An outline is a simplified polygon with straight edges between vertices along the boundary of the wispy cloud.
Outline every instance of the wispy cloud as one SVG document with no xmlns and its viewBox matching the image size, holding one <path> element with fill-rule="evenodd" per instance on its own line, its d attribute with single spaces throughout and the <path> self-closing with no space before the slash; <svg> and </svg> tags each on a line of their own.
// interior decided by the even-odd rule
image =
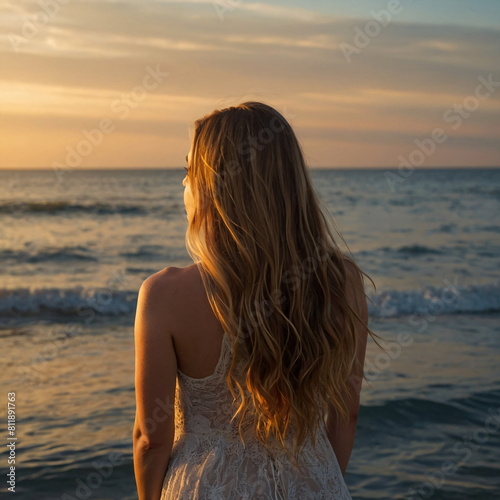
<svg viewBox="0 0 500 500">
<path fill-rule="evenodd" d="M 114 0 L 84 1 L 74 0 L 61 5 L 56 15 L 36 17 L 41 8 L 39 2 L 4 2 L 0 7 L 0 104 L 4 113 L 0 121 L 6 131 L 1 166 L 46 166 L 64 154 L 64 145 L 72 142 L 82 131 L 110 114 L 112 103 L 127 96 L 141 83 L 146 67 L 159 64 L 170 75 L 142 100 L 99 151 L 85 159 L 81 166 L 114 165 L 178 165 L 188 143 L 186 128 L 193 120 L 215 108 L 249 98 L 265 100 L 280 109 L 287 108 L 296 116 L 292 121 L 303 141 L 305 151 L 314 150 L 313 165 L 397 165 L 397 157 L 411 146 L 415 137 L 424 136 L 443 123 L 443 111 L 461 102 L 474 91 L 478 76 L 492 74 L 500 81 L 497 59 L 500 48 L 500 29 L 403 22 L 395 19 L 348 65 L 338 44 L 353 41 L 355 27 L 363 27 L 369 17 L 357 18 L 320 13 L 312 1 L 307 8 L 290 8 L 242 0 L 221 22 L 211 0 L 153 1 Z M 476 157 L 481 164 L 500 164 L 500 148 L 493 139 L 500 134 L 500 88 L 458 129 L 431 161 L 444 165 Z M 28 142 L 38 146 L 20 149 L 16 146 L 20 129 Z M 140 147 L 147 138 L 149 148 L 146 159 Z M 466 145 L 470 155 L 457 155 Z M 43 126 L 43 143 L 36 129 Z"/>
</svg>

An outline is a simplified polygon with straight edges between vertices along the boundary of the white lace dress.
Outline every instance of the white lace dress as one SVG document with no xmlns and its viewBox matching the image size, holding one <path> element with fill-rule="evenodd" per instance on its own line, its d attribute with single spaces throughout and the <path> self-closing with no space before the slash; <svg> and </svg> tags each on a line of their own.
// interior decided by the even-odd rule
<svg viewBox="0 0 500 500">
<path fill-rule="evenodd" d="M 245 437 L 245 448 L 239 437 L 236 420 L 231 423 L 235 408 L 232 395 L 225 380 L 231 359 L 231 340 L 224 334 L 220 358 L 213 374 L 201 379 L 192 378 L 178 371 L 175 405 L 175 436 L 169 464 L 163 485 L 161 500 L 351 500 L 351 496 L 344 481 L 334 452 L 328 440 L 323 422 L 315 445 L 307 443 L 300 457 L 300 473 L 295 469 L 282 448 L 270 445 L 271 453 L 258 440 Z M 244 432 L 252 430 L 249 424 Z"/>
</svg>

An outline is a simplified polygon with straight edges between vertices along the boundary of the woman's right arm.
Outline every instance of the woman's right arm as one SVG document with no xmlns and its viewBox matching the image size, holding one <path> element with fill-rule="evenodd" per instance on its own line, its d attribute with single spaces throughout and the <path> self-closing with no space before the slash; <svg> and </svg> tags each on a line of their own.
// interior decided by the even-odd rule
<svg viewBox="0 0 500 500">
<path fill-rule="evenodd" d="M 367 328 L 354 317 L 358 341 L 357 358 L 358 362 L 355 366 L 349 380 L 349 390 L 345 397 L 348 404 L 349 418 L 348 422 L 337 416 L 335 411 L 329 410 L 326 422 L 327 435 L 337 458 L 342 474 L 345 475 L 347 467 L 353 447 L 355 438 L 360 401 L 360 396 L 368 333 Z M 350 305 L 366 325 L 368 324 L 368 310 L 362 277 L 353 264 L 346 260 L 347 283 L 346 288 L 346 297 Z"/>
</svg>

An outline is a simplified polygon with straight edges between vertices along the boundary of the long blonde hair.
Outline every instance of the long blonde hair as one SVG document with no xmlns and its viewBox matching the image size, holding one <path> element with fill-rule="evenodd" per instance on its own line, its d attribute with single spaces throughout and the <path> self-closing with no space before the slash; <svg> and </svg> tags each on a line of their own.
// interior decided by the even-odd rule
<svg viewBox="0 0 500 500">
<path fill-rule="evenodd" d="M 212 310 L 233 342 L 233 357 L 226 380 L 233 396 L 240 403 L 233 418 L 239 417 L 239 429 L 250 407 L 255 415 L 255 437 L 266 446 L 270 437 L 277 438 L 285 448 L 285 437 L 292 421 L 296 429 L 293 461 L 295 465 L 306 439 L 314 436 L 329 403 L 343 418 L 348 419 L 347 403 L 344 396 L 356 358 L 358 340 L 355 334 L 353 316 L 358 317 L 346 300 L 346 256 L 339 249 L 314 191 L 299 143 L 287 120 L 274 108 L 259 102 L 246 103 L 215 111 L 195 122 L 188 176 L 195 206 L 186 235 L 186 245 L 191 256 L 199 265 Z M 236 366 L 241 366 L 243 377 L 237 377 Z M 350 259 L 358 273 L 367 275 Z"/>
</svg>

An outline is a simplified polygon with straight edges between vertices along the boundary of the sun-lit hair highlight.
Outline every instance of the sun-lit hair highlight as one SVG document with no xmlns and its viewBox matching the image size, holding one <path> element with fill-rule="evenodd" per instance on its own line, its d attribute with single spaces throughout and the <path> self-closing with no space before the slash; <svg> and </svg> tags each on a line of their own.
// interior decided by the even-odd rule
<svg viewBox="0 0 500 500">
<path fill-rule="evenodd" d="M 266 446 L 272 438 L 284 445 L 288 431 L 294 435 L 293 463 L 297 463 L 301 448 L 309 438 L 315 437 L 320 418 L 324 418 L 329 403 L 343 419 L 349 418 L 345 396 L 356 358 L 358 343 L 354 325 L 355 313 L 346 299 L 347 259 L 363 281 L 363 272 L 350 257 L 341 252 L 333 236 L 334 223 L 327 218 L 315 193 L 299 143 L 287 120 L 275 109 L 263 103 L 248 102 L 216 111 L 195 122 L 188 177 L 194 201 L 194 209 L 186 235 L 187 248 L 194 261 L 198 263 L 212 310 L 233 342 L 233 356 L 226 380 L 233 396 L 239 405 L 234 417 L 239 419 L 239 430 L 247 413 L 255 415 L 254 425 L 255 437 Z"/>
</svg>

